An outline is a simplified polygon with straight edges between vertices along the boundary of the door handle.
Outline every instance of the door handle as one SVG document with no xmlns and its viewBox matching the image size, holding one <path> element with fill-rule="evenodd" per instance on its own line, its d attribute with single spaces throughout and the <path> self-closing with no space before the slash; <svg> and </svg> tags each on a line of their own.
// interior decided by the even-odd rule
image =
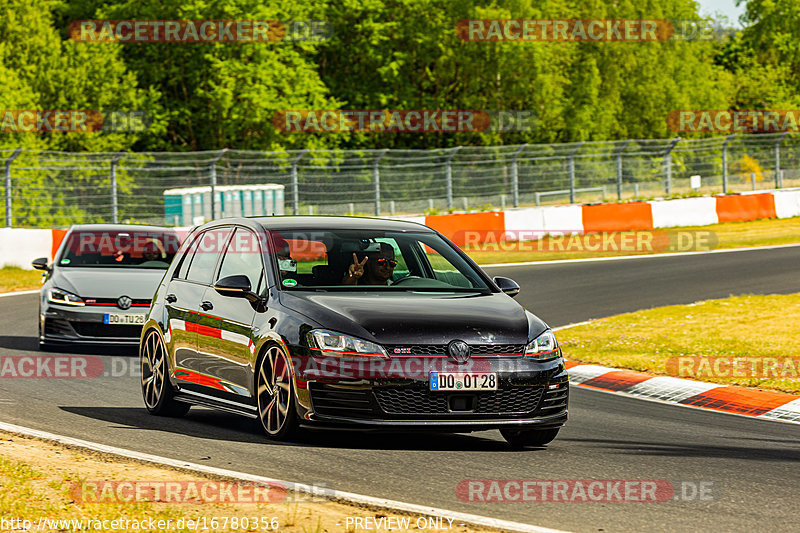
<svg viewBox="0 0 800 533">
<path fill-rule="evenodd" d="M 169 303 L 175 303 L 177 300 L 178 299 L 175 294 L 168 294 L 165 298 L 166 302 Z"/>
<path fill-rule="evenodd" d="M 203 301 L 200 306 L 203 310 L 207 311 L 213 309 L 213 305 L 211 302 L 207 301 Z"/>
</svg>

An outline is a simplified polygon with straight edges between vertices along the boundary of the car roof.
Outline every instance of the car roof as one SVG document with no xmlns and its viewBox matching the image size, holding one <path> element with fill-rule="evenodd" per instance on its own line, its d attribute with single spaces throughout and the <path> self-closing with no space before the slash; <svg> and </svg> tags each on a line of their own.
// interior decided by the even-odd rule
<svg viewBox="0 0 800 533">
<path fill-rule="evenodd" d="M 267 230 L 280 230 L 284 231 L 299 230 L 360 230 L 435 233 L 432 229 L 418 223 L 409 221 L 364 217 L 338 216 L 300 216 L 289 215 L 285 216 L 275 216 L 221 219 L 213 221 L 217 224 L 241 224 L 250 226 L 256 224 Z M 203 227 L 212 227 L 211 222 Z"/>
<path fill-rule="evenodd" d="M 175 229 L 169 227 L 149 225 L 127 224 L 77 224 L 71 226 L 69 230 L 78 231 L 163 231 L 175 231 Z"/>
</svg>

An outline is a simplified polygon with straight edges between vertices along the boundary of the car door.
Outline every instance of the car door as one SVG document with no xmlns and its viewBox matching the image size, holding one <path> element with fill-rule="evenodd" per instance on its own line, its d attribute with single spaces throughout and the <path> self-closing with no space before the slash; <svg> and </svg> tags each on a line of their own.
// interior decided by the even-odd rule
<svg viewBox="0 0 800 533">
<path fill-rule="evenodd" d="M 201 363 L 205 373 L 213 378 L 208 385 L 218 391 L 215 395 L 225 397 L 227 393 L 240 397 L 249 398 L 252 378 L 251 362 L 254 356 L 254 347 L 252 326 L 257 311 L 252 303 L 243 297 L 224 296 L 220 294 L 211 286 L 204 292 L 203 301 L 207 308 L 206 314 L 215 318 L 216 337 L 198 336 L 198 359 Z M 248 277 L 252 292 L 262 295 L 265 291 L 264 268 L 260 244 L 255 233 L 246 228 L 237 227 L 229 240 L 217 271 L 215 281 L 233 275 L 244 275 Z"/>
<path fill-rule="evenodd" d="M 203 311 L 203 296 L 212 282 L 221 253 L 232 230 L 230 227 L 207 229 L 196 237 L 168 286 L 165 298 L 169 322 L 169 328 L 174 354 L 173 372 L 176 379 L 181 380 L 186 388 L 203 388 L 208 379 L 197 353 L 198 342 L 201 336 L 214 335 L 214 330 L 218 331 L 216 320 Z"/>
</svg>

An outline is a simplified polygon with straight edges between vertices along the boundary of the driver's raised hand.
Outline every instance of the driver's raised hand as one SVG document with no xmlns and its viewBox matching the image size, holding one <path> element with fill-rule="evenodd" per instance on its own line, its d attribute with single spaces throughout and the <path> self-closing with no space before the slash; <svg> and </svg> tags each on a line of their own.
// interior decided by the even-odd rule
<svg viewBox="0 0 800 533">
<path fill-rule="evenodd" d="M 349 265 L 348 272 L 343 283 L 348 284 L 356 284 L 360 278 L 364 275 L 364 267 L 369 257 L 365 257 L 361 262 L 358 261 L 356 253 L 353 253 L 353 264 Z"/>
</svg>

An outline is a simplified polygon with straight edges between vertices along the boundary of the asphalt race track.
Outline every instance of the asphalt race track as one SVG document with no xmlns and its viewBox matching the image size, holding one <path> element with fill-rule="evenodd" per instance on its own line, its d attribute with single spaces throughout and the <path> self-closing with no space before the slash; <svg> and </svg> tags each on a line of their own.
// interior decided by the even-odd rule
<svg viewBox="0 0 800 533">
<path fill-rule="evenodd" d="M 152 418 L 144 411 L 137 377 L 126 376 L 65 380 L 0 379 L 0 420 L 7 422 L 92 441 L 188 461 L 363 494 L 555 528 L 582 531 L 797 530 L 796 506 L 800 479 L 800 425 L 754 419 L 657 403 L 572 387 L 571 420 L 548 449 L 510 452 L 497 431 L 462 435 L 389 435 L 323 431 L 311 432 L 301 443 L 273 444 L 255 431 L 253 422 L 235 416 L 194 408 L 184 420 Z M 800 293 L 800 246 L 776 249 L 675 257 L 488 268 L 489 274 L 513 277 L 523 288 L 518 300 L 554 327 L 627 311 L 746 293 Z M 680 483 L 712 483 L 713 501 L 671 501 L 663 503 L 467 503 L 456 498 L 456 484 L 467 479 L 582 480 L 667 480 L 680 487 Z M 36 294 L 0 298 L 1 355 L 36 354 Z M 124 362 L 136 367 L 135 351 L 88 350 L 82 353 L 130 356 Z M 756 333 L 743 328 L 742 336 Z"/>
</svg>

